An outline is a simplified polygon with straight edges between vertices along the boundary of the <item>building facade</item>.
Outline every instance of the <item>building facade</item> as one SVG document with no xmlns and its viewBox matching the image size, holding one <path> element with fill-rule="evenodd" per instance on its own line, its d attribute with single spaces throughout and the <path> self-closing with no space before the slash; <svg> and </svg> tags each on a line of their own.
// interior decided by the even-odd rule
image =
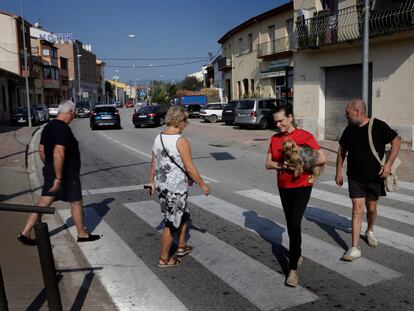
<svg viewBox="0 0 414 311">
<path fill-rule="evenodd" d="M 222 53 L 221 58 L 218 62 L 218 68 L 222 73 L 222 82 L 224 90 L 224 96 L 229 99 L 238 99 L 246 97 L 267 97 L 284 98 L 291 101 L 293 89 L 293 73 L 292 69 L 293 61 L 293 47 L 290 40 L 293 29 L 293 2 L 285 4 L 248 20 L 227 32 L 218 42 L 222 47 Z"/>
<path fill-rule="evenodd" d="M 23 40 L 25 41 L 27 53 L 28 70 L 27 74 L 29 79 L 29 95 L 32 102 L 34 98 L 32 70 L 33 72 L 33 64 L 31 58 L 30 28 L 31 24 L 23 20 L 24 28 L 23 33 L 22 18 L 13 14 L 5 12 L 0 12 L 0 77 L 0 121 L 8 121 L 10 118 L 10 114 L 16 107 L 20 107 L 27 104 L 25 80 L 26 73 L 24 59 L 24 47 Z"/>
<path fill-rule="evenodd" d="M 337 140 L 346 126 L 345 109 L 347 102 L 356 97 L 362 97 L 362 67 L 363 49 L 362 45 L 363 27 L 363 10 L 362 1 L 348 0 L 349 1 L 294 0 L 295 16 L 295 31 L 297 43 L 297 50 L 294 54 L 294 110 L 303 127 L 309 129 L 320 139 Z M 404 142 L 413 148 L 414 124 L 414 111 L 413 106 L 414 90 L 411 86 L 414 75 L 414 13 L 412 0 L 400 1 L 377 1 L 371 2 L 369 25 L 370 30 L 369 49 L 369 95 L 368 108 L 369 114 L 385 121 L 398 131 Z"/>
</svg>

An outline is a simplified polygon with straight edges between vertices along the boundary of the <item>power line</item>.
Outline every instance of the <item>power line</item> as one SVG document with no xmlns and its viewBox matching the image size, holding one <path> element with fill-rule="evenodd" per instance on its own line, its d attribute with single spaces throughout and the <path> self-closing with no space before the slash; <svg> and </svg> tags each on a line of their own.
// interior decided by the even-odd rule
<svg viewBox="0 0 414 311">
<path fill-rule="evenodd" d="M 205 59 L 201 60 L 189 62 L 179 63 L 172 64 L 156 65 L 135 66 L 135 67 L 140 68 L 152 68 L 169 67 L 180 66 L 185 65 L 199 63 L 204 62 L 207 60 Z M 132 65 L 128 66 L 122 65 L 108 65 L 108 64 L 104 66 L 106 67 L 121 68 L 133 68 L 133 66 Z"/>
<path fill-rule="evenodd" d="M 205 57 L 177 57 L 159 58 L 101 58 L 101 57 L 98 59 L 103 60 L 110 61 L 114 60 L 118 61 L 122 61 L 141 60 L 189 60 L 193 59 L 204 60 L 208 58 L 204 56 Z"/>
</svg>

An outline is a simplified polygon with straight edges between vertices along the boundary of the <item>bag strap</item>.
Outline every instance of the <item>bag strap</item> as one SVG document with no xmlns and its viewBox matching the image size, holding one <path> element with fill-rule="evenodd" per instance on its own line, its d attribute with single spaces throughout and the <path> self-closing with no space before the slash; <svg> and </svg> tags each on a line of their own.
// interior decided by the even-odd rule
<svg viewBox="0 0 414 311">
<path fill-rule="evenodd" d="M 369 119 L 368 132 L 369 144 L 372 152 L 374 156 L 380 164 L 381 166 L 384 164 L 383 161 L 381 161 L 379 156 L 377 152 L 373 143 L 372 135 L 372 131 L 374 119 L 373 117 Z"/>
<path fill-rule="evenodd" d="M 162 137 L 162 133 L 160 133 L 160 138 L 163 149 L 169 158 L 171 162 L 177 166 L 189 179 L 191 178 L 186 170 L 180 166 L 168 152 L 164 145 Z"/>
</svg>

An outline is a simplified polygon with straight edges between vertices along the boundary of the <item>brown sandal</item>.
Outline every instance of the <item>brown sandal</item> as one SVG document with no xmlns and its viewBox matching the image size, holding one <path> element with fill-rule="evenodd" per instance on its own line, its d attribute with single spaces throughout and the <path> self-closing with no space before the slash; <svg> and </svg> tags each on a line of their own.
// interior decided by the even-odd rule
<svg viewBox="0 0 414 311">
<path fill-rule="evenodd" d="M 180 265 L 182 263 L 181 260 L 175 257 L 172 257 L 166 260 L 165 259 L 159 258 L 158 266 L 159 268 L 163 268 L 174 267 Z"/>
<path fill-rule="evenodd" d="M 177 256 L 181 256 L 181 257 L 186 255 L 192 252 L 193 251 L 193 247 L 189 245 L 184 246 L 186 247 L 178 247 L 176 253 Z"/>
</svg>

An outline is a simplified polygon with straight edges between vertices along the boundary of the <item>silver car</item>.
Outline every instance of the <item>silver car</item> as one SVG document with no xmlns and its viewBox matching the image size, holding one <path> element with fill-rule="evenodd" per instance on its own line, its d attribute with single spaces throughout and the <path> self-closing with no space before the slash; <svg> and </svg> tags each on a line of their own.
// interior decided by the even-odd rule
<svg viewBox="0 0 414 311">
<path fill-rule="evenodd" d="M 35 108 L 35 110 L 38 115 L 38 118 L 40 122 L 48 122 L 50 118 L 49 115 L 48 107 L 45 105 L 37 105 L 33 107 Z"/>
<path fill-rule="evenodd" d="M 236 107 L 236 114 L 235 123 L 241 128 L 253 127 L 257 127 L 261 129 L 266 129 L 273 125 L 273 117 L 272 112 L 276 107 L 276 99 L 268 98 L 253 98 L 251 99 L 243 99 L 239 101 Z"/>
</svg>

